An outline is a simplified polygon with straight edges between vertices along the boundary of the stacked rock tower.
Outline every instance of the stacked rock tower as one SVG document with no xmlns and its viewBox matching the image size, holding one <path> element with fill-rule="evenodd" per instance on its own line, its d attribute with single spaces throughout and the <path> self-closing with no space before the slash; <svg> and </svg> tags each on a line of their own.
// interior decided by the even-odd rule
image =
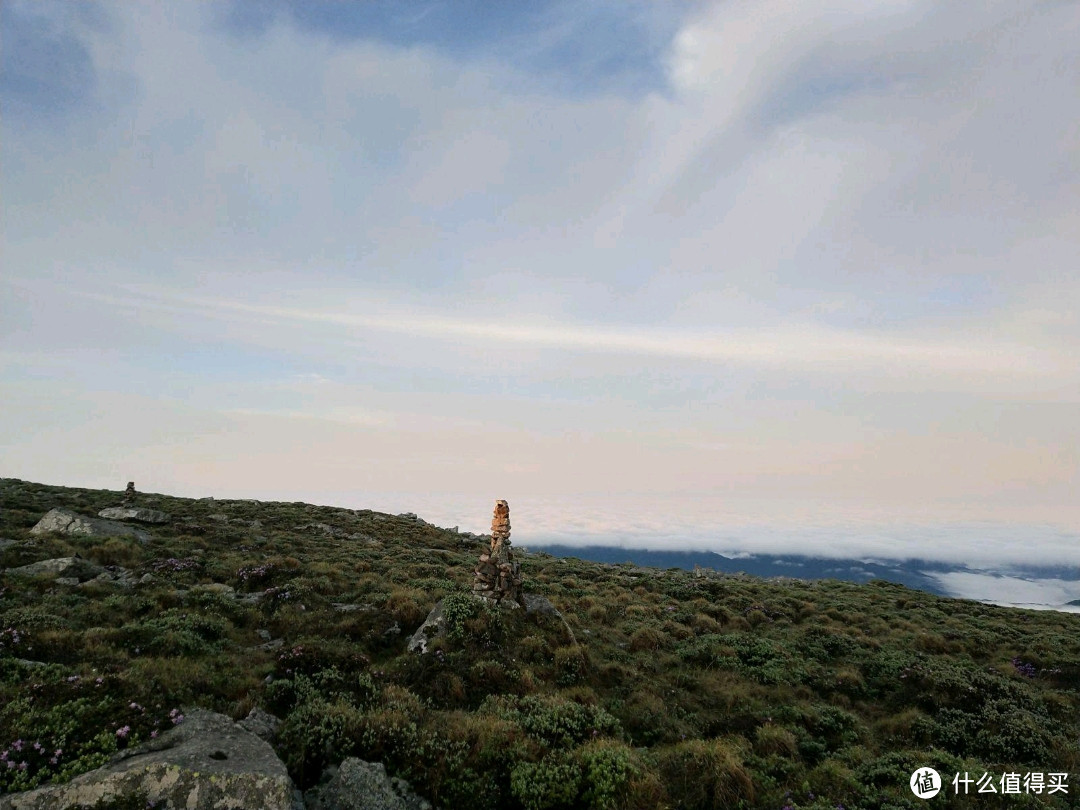
<svg viewBox="0 0 1080 810">
<path fill-rule="evenodd" d="M 519 603 L 522 582 L 518 563 L 513 561 L 510 546 L 510 532 L 509 509 L 507 501 L 497 500 L 495 506 L 491 529 L 491 541 L 489 549 L 481 555 L 475 570 L 475 579 L 472 591 L 478 596 L 497 602 L 508 599 Z"/>
<path fill-rule="evenodd" d="M 129 506 L 133 504 L 137 494 L 135 487 L 134 482 L 129 481 L 122 497 L 122 505 Z"/>
</svg>

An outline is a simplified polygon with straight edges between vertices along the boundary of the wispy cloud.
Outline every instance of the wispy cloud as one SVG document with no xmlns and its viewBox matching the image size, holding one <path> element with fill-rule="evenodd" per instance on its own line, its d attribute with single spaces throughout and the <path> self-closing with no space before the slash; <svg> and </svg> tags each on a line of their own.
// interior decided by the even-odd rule
<svg viewBox="0 0 1080 810">
<path fill-rule="evenodd" d="M 851 373 L 869 369 L 906 371 L 925 375 L 958 374 L 988 375 L 1009 378 L 1033 378 L 1069 375 L 1077 371 L 1072 352 L 980 336 L 979 340 L 962 341 L 951 335 L 928 336 L 834 329 L 811 323 L 770 328 L 707 331 L 582 325 L 570 323 L 528 324 L 426 315 L 403 312 L 374 316 L 357 314 L 336 308 L 313 309 L 207 298 L 164 292 L 140 291 L 137 295 L 68 290 L 72 294 L 117 306 L 185 312 L 250 315 L 262 323 L 293 322 L 335 327 L 345 331 L 373 330 L 429 337 L 467 340 L 489 345 L 508 343 L 581 352 L 641 355 L 771 367 L 813 367 L 823 372 Z"/>
</svg>

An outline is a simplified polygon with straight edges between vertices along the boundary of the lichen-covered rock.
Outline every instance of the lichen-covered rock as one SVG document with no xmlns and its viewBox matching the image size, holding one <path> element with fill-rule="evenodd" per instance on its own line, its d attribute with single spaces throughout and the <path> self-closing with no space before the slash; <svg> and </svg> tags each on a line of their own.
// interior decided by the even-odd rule
<svg viewBox="0 0 1080 810">
<path fill-rule="evenodd" d="M 431 610 L 423 623 L 410 638 L 407 647 L 408 651 L 423 654 L 427 654 L 430 641 L 445 635 L 447 631 L 447 624 L 443 608 L 443 600 L 440 599 Z"/>
<path fill-rule="evenodd" d="M 272 741 L 276 736 L 281 724 L 281 720 L 275 716 L 258 707 L 254 707 L 249 713 L 245 719 L 238 721 L 238 725 L 251 733 L 268 742 Z"/>
<path fill-rule="evenodd" d="M 64 579 L 75 580 L 75 584 L 84 581 L 91 580 L 104 573 L 104 569 L 87 560 L 77 557 L 65 557 L 45 560 L 7 570 L 7 574 L 17 576 L 49 576 Z"/>
<path fill-rule="evenodd" d="M 268 743 L 234 723 L 227 716 L 197 709 L 187 712 L 184 722 L 159 738 L 121 755 L 106 766 L 79 776 L 67 783 L 0 797 L 0 810 L 54 810 L 117 800 L 125 797 L 145 795 L 148 801 L 186 810 L 294 810 L 293 785 L 283 764 Z"/>
<path fill-rule="evenodd" d="M 126 507 L 122 506 L 102 509 L 97 515 L 102 518 L 124 521 L 133 521 L 154 524 L 161 524 L 168 523 L 171 518 L 169 514 L 162 511 L 139 507 Z"/>
<path fill-rule="evenodd" d="M 144 543 L 149 539 L 149 535 L 144 531 L 123 523 L 83 516 L 67 509 L 55 508 L 46 513 L 30 531 L 31 535 L 39 535 L 53 533 L 77 536 L 102 537 L 132 537 Z"/>
<path fill-rule="evenodd" d="M 308 810 L 431 810 L 431 804 L 415 794 L 404 780 L 388 777 L 383 763 L 373 763 L 354 758 L 346 758 L 338 768 L 329 768 L 324 776 L 324 784 L 309 791 L 305 796 L 305 803 Z"/>
</svg>

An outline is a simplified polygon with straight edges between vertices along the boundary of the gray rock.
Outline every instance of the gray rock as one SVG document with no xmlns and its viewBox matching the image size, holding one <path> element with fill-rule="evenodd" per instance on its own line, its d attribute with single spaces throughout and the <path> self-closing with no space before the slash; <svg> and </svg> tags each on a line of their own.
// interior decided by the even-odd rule
<svg viewBox="0 0 1080 810">
<path fill-rule="evenodd" d="M 151 802 L 164 802 L 167 807 L 195 810 L 294 810 L 293 785 L 284 766 L 268 743 L 219 714 L 196 709 L 187 712 L 185 721 L 159 738 L 118 756 L 105 766 L 77 777 L 68 783 L 0 797 L 0 810 L 55 810 L 110 801 L 143 792 Z"/>
<path fill-rule="evenodd" d="M 67 586 L 71 587 L 80 585 L 77 577 L 58 577 L 54 580 L 54 584 Z"/>
<path fill-rule="evenodd" d="M 333 608 L 336 612 L 344 613 L 357 612 L 370 612 L 376 609 L 374 606 L 370 604 L 331 603 Z"/>
<path fill-rule="evenodd" d="M 8 575 L 23 576 L 50 576 L 65 579 L 74 579 L 76 584 L 83 581 L 91 580 L 103 573 L 104 569 L 81 557 L 66 557 L 45 560 L 7 570 Z"/>
<path fill-rule="evenodd" d="M 549 600 L 542 596 L 537 594 L 524 594 L 522 599 L 527 614 L 534 614 L 549 615 L 563 620 L 562 614 Z"/>
<path fill-rule="evenodd" d="M 13 539 L 0 537 L 0 551 L 3 551 L 8 548 L 12 546 L 16 545 L 17 541 Z"/>
<path fill-rule="evenodd" d="M 319 787 L 309 791 L 305 798 L 308 810 L 431 810 L 431 804 L 415 794 L 405 780 L 389 778 L 382 763 L 371 763 L 355 758 L 346 758 L 338 768 L 329 768 L 324 776 L 330 778 Z"/>
<path fill-rule="evenodd" d="M 30 534 L 35 535 L 53 533 L 77 536 L 102 537 L 131 537 L 145 543 L 150 537 L 146 532 L 123 523 L 83 516 L 69 510 L 57 508 L 51 510 L 30 530 Z"/>
<path fill-rule="evenodd" d="M 272 637 L 270 631 L 263 629 L 257 630 L 257 634 L 262 640 L 266 641 L 270 641 Z"/>
<path fill-rule="evenodd" d="M 280 719 L 258 707 L 254 707 L 245 719 L 238 721 L 238 725 L 251 733 L 268 742 L 272 741 L 276 736 L 281 723 Z"/>
<path fill-rule="evenodd" d="M 523 594 L 522 599 L 527 615 L 549 616 L 557 620 L 561 623 L 570 643 L 576 646 L 578 642 L 572 629 L 558 609 L 546 598 L 537 594 Z"/>
<path fill-rule="evenodd" d="M 431 640 L 444 636 L 447 631 L 447 625 L 443 609 L 443 600 L 439 600 L 431 610 L 423 623 L 410 638 L 407 645 L 408 651 L 423 654 L 428 653 L 428 645 Z"/>
<path fill-rule="evenodd" d="M 135 582 L 130 571 L 120 566 L 110 566 L 93 578 L 79 584 L 80 587 L 87 587 L 96 584 L 102 584 L 113 585 L 125 588 L 132 588 Z"/>
<path fill-rule="evenodd" d="M 161 524 L 168 523 L 171 519 L 169 514 L 162 511 L 147 508 L 135 507 L 111 507 L 102 510 L 98 513 L 99 517 L 123 521 L 133 521 L 154 524 Z"/>
</svg>

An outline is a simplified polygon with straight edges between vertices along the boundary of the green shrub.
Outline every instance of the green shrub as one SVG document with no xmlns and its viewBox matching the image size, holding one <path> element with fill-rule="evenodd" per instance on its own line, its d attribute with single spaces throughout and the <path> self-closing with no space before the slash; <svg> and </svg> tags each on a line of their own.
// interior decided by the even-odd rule
<svg viewBox="0 0 1080 810">
<path fill-rule="evenodd" d="M 630 780 L 636 773 L 631 749 L 623 743 L 612 740 L 598 740 L 578 748 L 577 757 L 581 767 L 583 793 L 582 798 L 584 806 L 593 810 L 611 810 L 618 806 L 618 801 L 625 793 Z"/>
<path fill-rule="evenodd" d="M 554 652 L 554 661 L 556 677 L 556 683 L 561 686 L 572 686 L 581 682 L 585 676 L 586 668 L 586 663 L 583 650 L 576 645 L 556 648 Z"/>
<path fill-rule="evenodd" d="M 687 810 L 717 810 L 734 806 L 739 802 L 752 802 L 755 794 L 753 781 L 736 746 L 727 740 L 700 740 L 690 740 L 658 751 L 659 764 L 672 805 Z"/>
<path fill-rule="evenodd" d="M 510 778 L 512 794 L 526 810 L 556 810 L 576 807 L 582 776 L 580 766 L 563 752 L 553 752 L 539 762 L 520 762 L 512 769 Z"/>
<path fill-rule="evenodd" d="M 466 635 L 466 622 L 480 613 L 481 607 L 478 599 L 469 593 L 458 592 L 450 594 L 443 599 L 443 613 L 446 623 L 448 637 L 457 641 L 463 640 Z"/>
<path fill-rule="evenodd" d="M 504 698 L 486 701 L 480 710 L 492 711 L 499 717 L 517 723 L 528 734 L 553 746 L 566 747 L 600 736 L 618 735 L 622 732 L 618 720 L 601 707 L 584 705 L 557 697 L 526 696 L 519 698 Z"/>
</svg>

